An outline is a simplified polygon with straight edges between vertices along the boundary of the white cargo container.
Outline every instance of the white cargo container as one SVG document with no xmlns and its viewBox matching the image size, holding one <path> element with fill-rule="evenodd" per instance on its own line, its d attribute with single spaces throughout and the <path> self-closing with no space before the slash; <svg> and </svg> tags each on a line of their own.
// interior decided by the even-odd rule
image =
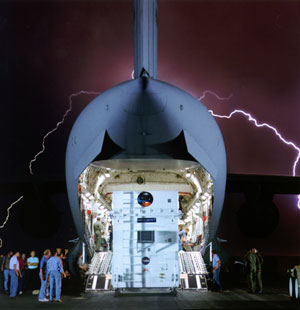
<svg viewBox="0 0 300 310">
<path fill-rule="evenodd" d="M 113 223 L 113 246 L 114 252 L 112 262 L 112 287 L 118 291 L 123 288 L 172 288 L 175 293 L 180 281 L 179 273 L 178 242 L 178 218 L 180 213 L 179 209 L 178 192 L 174 191 L 153 191 L 149 192 L 123 191 L 114 191 L 112 199 L 112 210 L 111 214 Z"/>
</svg>

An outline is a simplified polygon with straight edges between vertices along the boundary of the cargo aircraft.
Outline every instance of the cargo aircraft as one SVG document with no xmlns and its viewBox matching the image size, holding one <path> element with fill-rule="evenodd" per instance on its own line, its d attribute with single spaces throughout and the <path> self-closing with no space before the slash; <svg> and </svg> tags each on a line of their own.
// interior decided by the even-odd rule
<svg viewBox="0 0 300 310">
<path fill-rule="evenodd" d="M 265 188 L 267 193 L 297 193 L 300 178 L 252 176 L 227 175 L 225 147 L 221 132 L 214 118 L 201 102 L 183 90 L 158 79 L 157 70 L 157 0 L 134 0 L 134 78 L 111 88 L 96 97 L 81 113 L 73 125 L 68 141 L 66 153 L 66 183 L 69 202 L 79 240 L 78 245 L 83 246 L 84 255 L 92 257 L 86 289 L 114 289 L 117 295 L 122 289 L 139 288 L 169 288 L 175 296 L 177 287 L 206 289 L 207 264 L 211 258 L 210 253 L 211 245 L 217 243 L 217 231 L 222 211 L 227 180 L 227 192 L 246 192 L 256 184 L 260 184 L 257 197 L 262 196 Z M 272 204 L 264 217 L 273 219 L 271 226 L 276 224 L 277 213 Z M 250 208 L 244 208 L 241 214 L 241 223 L 252 214 Z M 63 181 L 56 181 L 54 187 L 65 192 Z M 49 191 L 49 182 L 37 186 L 44 191 Z M 186 248 L 185 252 L 181 251 L 182 244 Z M 203 256 L 207 257 L 204 264 Z"/>
<path fill-rule="evenodd" d="M 180 246 L 178 232 L 183 229 L 186 243 L 197 244 L 198 253 L 204 254 L 207 246 L 215 237 L 223 205 L 226 181 L 226 155 L 222 135 L 216 122 L 205 106 L 185 91 L 158 79 L 157 74 L 157 0 L 134 0 L 134 79 L 124 82 L 104 92 L 94 99 L 81 113 L 74 124 L 69 137 L 66 154 L 66 181 L 69 200 L 74 220 L 79 237 L 86 245 L 89 252 L 95 253 L 95 223 L 99 217 L 102 227 L 101 237 L 106 240 L 109 227 L 113 229 L 113 247 L 118 249 L 112 256 L 112 283 L 114 288 L 135 287 L 168 287 L 175 289 L 180 284 L 178 251 Z M 137 201 L 142 197 L 149 199 L 147 206 Z"/>
</svg>

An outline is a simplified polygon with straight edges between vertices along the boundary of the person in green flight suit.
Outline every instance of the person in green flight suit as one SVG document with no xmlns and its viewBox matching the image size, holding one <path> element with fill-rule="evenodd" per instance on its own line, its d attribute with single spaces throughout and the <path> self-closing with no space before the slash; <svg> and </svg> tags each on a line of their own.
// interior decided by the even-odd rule
<svg viewBox="0 0 300 310">
<path fill-rule="evenodd" d="M 258 293 L 262 293 L 263 289 L 262 284 L 261 269 L 262 270 L 263 259 L 260 253 L 255 249 L 255 253 L 257 258 L 257 279 L 258 289 Z"/>
<path fill-rule="evenodd" d="M 255 293 L 256 288 L 257 268 L 257 263 L 258 259 L 254 248 L 252 248 L 246 255 L 244 261 L 245 270 L 247 275 L 248 284 L 248 288 L 250 293 Z"/>
<path fill-rule="evenodd" d="M 102 248 L 101 242 L 102 238 L 102 233 L 104 232 L 105 228 L 101 221 L 100 217 L 98 217 L 96 222 L 93 226 L 94 233 L 95 239 L 95 248 L 96 252 L 100 252 Z"/>
</svg>

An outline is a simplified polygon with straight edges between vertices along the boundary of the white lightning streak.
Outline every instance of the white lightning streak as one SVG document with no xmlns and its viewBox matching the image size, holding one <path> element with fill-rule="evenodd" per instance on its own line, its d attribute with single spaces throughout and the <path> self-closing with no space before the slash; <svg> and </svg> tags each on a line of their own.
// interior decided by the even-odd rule
<svg viewBox="0 0 300 310">
<path fill-rule="evenodd" d="M 18 199 L 9 206 L 7 210 L 7 215 L 5 221 L 3 223 L 0 227 L 0 229 L 3 229 L 6 224 L 8 220 L 10 215 L 9 214 L 10 209 L 21 200 L 23 199 L 23 196 L 20 196 L 19 199 Z M 2 246 L 2 242 L 3 244 L 1 237 L 0 239 L 0 249 Z"/>
<path fill-rule="evenodd" d="M 29 164 L 29 168 L 30 174 L 34 175 L 33 174 L 32 165 L 37 159 L 37 157 L 43 153 L 44 153 L 45 149 L 45 141 L 47 138 L 49 136 L 56 131 L 59 127 L 61 125 L 64 123 L 65 119 L 67 116 L 72 110 L 72 101 L 73 97 L 80 96 L 78 95 L 85 94 L 98 95 L 99 93 L 100 92 L 81 91 L 78 92 L 73 94 L 72 93 L 69 97 L 69 107 L 64 114 L 61 120 L 57 123 L 55 128 L 54 128 L 46 134 L 43 138 L 42 143 L 42 147 L 41 151 L 38 152 L 30 162 Z"/>
<path fill-rule="evenodd" d="M 221 97 L 217 95 L 217 94 L 209 90 L 205 90 L 200 98 L 197 99 L 200 101 L 205 98 L 207 94 L 210 94 L 214 96 L 219 100 L 222 101 L 226 101 L 231 99 L 233 95 L 234 94 L 230 94 L 228 97 Z"/>
<path fill-rule="evenodd" d="M 300 148 L 290 141 L 288 141 L 280 134 L 276 128 L 266 123 L 258 123 L 258 121 L 249 113 L 244 112 L 246 111 L 240 110 L 236 110 L 232 111 L 229 115 L 220 115 L 216 114 L 211 110 L 208 111 L 215 117 L 230 119 L 233 115 L 238 113 L 243 115 L 247 117 L 249 121 L 254 123 L 256 127 L 266 127 L 274 132 L 276 136 L 278 136 L 281 141 L 287 145 L 293 147 L 298 153 L 298 154 L 294 162 L 293 169 L 293 176 L 296 176 L 296 168 L 300 158 Z M 297 205 L 300 210 L 300 195 L 298 195 L 298 200 Z"/>
<path fill-rule="evenodd" d="M 266 123 L 258 123 L 258 122 L 251 114 L 246 112 L 242 110 L 236 110 L 232 111 L 229 115 L 220 115 L 216 114 L 211 110 L 208 111 L 215 117 L 230 119 L 233 115 L 238 113 L 243 115 L 247 117 L 249 121 L 254 123 L 256 127 L 260 128 L 261 127 L 266 127 L 274 132 L 277 137 L 284 143 L 289 146 L 293 147 L 298 153 L 293 165 L 293 176 L 296 176 L 296 168 L 300 159 L 300 148 L 297 146 L 292 142 L 287 140 L 280 134 L 276 128 Z M 230 96 L 226 97 L 220 97 L 215 93 L 209 90 L 207 90 L 203 92 L 203 95 L 197 100 L 201 100 L 205 98 L 206 94 L 210 94 L 216 97 L 217 99 L 222 100 L 228 100 L 232 97 L 232 93 Z M 300 210 L 300 195 L 298 195 L 298 201 L 297 205 Z"/>
<path fill-rule="evenodd" d="M 275 127 L 272 126 L 266 123 L 260 123 L 260 125 L 254 117 L 249 113 L 244 112 L 246 111 L 240 110 L 236 110 L 232 111 L 229 115 L 219 115 L 212 112 L 214 111 L 210 110 L 209 111 L 214 117 L 230 119 L 233 115 L 237 113 L 242 114 L 247 117 L 249 121 L 254 123 L 256 127 L 266 127 L 273 131 L 279 138 L 279 139 L 287 145 L 292 146 L 298 153 L 297 159 L 295 161 L 293 167 L 293 176 L 297 175 L 296 174 L 296 167 L 300 157 L 300 148 L 296 146 L 293 142 L 289 141 L 288 141 L 284 138 L 282 136 Z"/>
</svg>

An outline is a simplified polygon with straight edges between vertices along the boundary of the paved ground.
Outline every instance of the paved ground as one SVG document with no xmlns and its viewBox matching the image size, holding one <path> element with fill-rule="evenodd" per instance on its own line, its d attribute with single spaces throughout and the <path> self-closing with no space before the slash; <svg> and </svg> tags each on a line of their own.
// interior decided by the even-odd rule
<svg viewBox="0 0 300 310">
<path fill-rule="evenodd" d="M 145 293 L 122 293 L 120 297 L 114 297 L 114 292 L 90 292 L 78 297 L 69 295 L 62 295 L 63 303 L 39 303 L 36 296 L 27 293 L 12 300 L 6 295 L 0 294 L 0 310 L 15 309 L 85 309 L 89 310 L 124 309 L 128 310 L 159 309 L 253 309 L 257 310 L 262 309 L 300 309 L 300 305 L 299 298 L 296 302 L 291 300 L 288 294 L 288 290 L 281 289 L 265 288 L 264 294 L 249 294 L 246 290 L 240 289 L 233 289 L 220 293 L 208 291 L 204 292 L 200 291 L 179 291 L 177 297 L 173 297 L 166 293 L 160 293 L 152 291 Z"/>
</svg>

